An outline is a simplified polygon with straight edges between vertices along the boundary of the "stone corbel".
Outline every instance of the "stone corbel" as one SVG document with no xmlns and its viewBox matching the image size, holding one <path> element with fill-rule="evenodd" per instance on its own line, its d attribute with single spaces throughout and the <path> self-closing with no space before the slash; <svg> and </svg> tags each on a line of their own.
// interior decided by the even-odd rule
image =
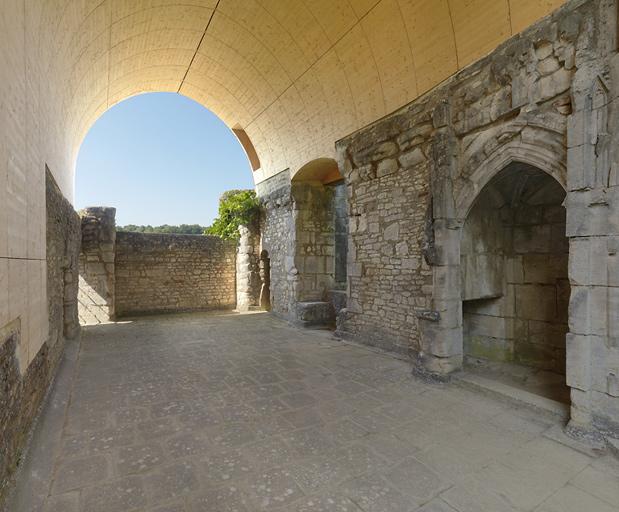
<svg viewBox="0 0 619 512">
<path fill-rule="evenodd" d="M 421 310 L 416 313 L 417 318 L 431 322 L 439 322 L 441 317 L 440 312 L 432 310 Z"/>
</svg>

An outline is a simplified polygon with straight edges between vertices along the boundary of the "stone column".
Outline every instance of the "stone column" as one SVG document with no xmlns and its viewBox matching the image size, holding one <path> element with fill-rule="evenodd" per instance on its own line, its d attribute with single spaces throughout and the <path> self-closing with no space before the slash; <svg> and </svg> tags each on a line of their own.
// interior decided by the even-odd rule
<svg viewBox="0 0 619 512">
<path fill-rule="evenodd" d="M 114 298 L 115 292 L 115 246 L 116 236 L 115 217 L 116 209 L 108 207 L 88 207 L 78 212 L 81 218 L 82 232 L 82 245 L 79 262 L 79 288 L 78 301 L 80 319 L 83 324 L 100 323 L 113 320 L 115 316 Z"/>
<path fill-rule="evenodd" d="M 437 132 L 432 143 L 431 176 L 432 205 L 428 216 L 424 256 L 433 271 L 432 309 L 418 313 L 421 336 L 421 351 L 419 358 L 420 370 L 441 378 L 461 368 L 463 360 L 461 284 L 460 279 L 460 240 L 463 221 L 456 218 L 452 186 L 456 171 L 456 145 L 455 138 L 449 125 L 450 111 L 448 102 L 444 102 L 437 107 L 433 114 L 433 122 Z"/>
<path fill-rule="evenodd" d="M 255 307 L 260 306 L 260 293 L 262 283 L 260 277 L 260 234 L 258 228 L 253 226 L 245 226 L 243 225 L 239 227 L 240 236 L 237 250 L 236 269 L 237 304 L 236 306 L 238 311 L 248 311 Z"/>
<path fill-rule="evenodd" d="M 568 127 L 568 162 L 567 235 L 570 240 L 569 273 L 571 292 L 569 312 L 569 332 L 566 345 L 567 357 L 566 378 L 571 390 L 571 420 L 568 430 L 578 434 L 599 435 L 600 431 L 619 438 L 619 56 L 614 56 L 608 69 L 579 69 L 573 86 L 574 108 Z"/>
</svg>

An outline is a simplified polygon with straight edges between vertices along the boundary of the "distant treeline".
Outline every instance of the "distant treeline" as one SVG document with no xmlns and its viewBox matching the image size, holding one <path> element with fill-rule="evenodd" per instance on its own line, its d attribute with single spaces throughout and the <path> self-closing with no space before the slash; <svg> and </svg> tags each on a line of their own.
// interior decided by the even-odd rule
<svg viewBox="0 0 619 512">
<path fill-rule="evenodd" d="M 179 234 L 198 235 L 207 234 L 230 240 L 239 239 L 239 225 L 249 225 L 258 221 L 260 213 L 260 204 L 254 190 L 230 190 L 222 194 L 219 205 L 218 217 L 213 221 L 213 225 L 207 227 L 196 224 L 169 225 L 165 224 L 160 226 L 142 225 L 133 225 L 117 226 L 118 231 L 146 233 Z"/>
<path fill-rule="evenodd" d="M 169 225 L 165 224 L 160 226 L 142 225 L 136 225 L 131 224 L 123 226 L 117 226 L 118 231 L 146 233 L 180 234 L 188 234 L 199 235 L 204 234 L 206 227 L 196 224 L 189 225 L 187 224 L 181 224 L 180 226 L 174 225 Z"/>
</svg>

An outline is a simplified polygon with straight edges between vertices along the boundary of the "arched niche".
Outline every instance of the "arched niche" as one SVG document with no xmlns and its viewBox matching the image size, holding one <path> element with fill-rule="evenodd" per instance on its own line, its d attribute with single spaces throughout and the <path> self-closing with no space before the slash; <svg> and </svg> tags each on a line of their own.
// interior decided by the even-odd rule
<svg viewBox="0 0 619 512">
<path fill-rule="evenodd" d="M 295 266 L 298 271 L 295 294 L 296 299 L 301 305 L 302 314 L 313 322 L 333 325 L 337 313 L 346 303 L 348 230 L 348 209 L 346 185 L 335 160 L 328 158 L 319 158 L 304 165 L 292 177 L 291 186 L 295 215 Z M 313 313 L 307 311 L 313 308 Z"/>
<path fill-rule="evenodd" d="M 566 217 L 563 205 L 566 193 L 562 185 L 548 173 L 526 163 L 513 162 L 491 177 L 472 201 L 461 230 L 460 249 L 460 287 L 462 303 L 462 339 L 465 364 L 476 371 L 484 370 L 492 374 L 500 374 L 548 398 L 569 402 L 569 389 L 565 383 L 566 337 L 568 330 L 568 306 L 570 294 L 568 275 L 569 244 L 566 235 Z"/>
<path fill-rule="evenodd" d="M 307 163 L 298 170 L 292 177 L 292 182 L 307 182 L 316 181 L 326 185 L 338 182 L 343 180 L 343 176 L 340 172 L 337 162 L 333 159 L 329 158 L 318 158 Z"/>
</svg>

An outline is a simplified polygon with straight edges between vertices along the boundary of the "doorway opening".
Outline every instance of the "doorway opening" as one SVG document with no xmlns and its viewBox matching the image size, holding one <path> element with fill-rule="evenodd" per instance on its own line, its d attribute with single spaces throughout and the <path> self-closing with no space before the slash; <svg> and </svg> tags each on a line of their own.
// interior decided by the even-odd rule
<svg viewBox="0 0 619 512">
<path fill-rule="evenodd" d="M 568 273 L 569 244 L 566 235 L 565 192 L 562 186 L 548 174 L 533 166 L 517 163 L 505 167 L 482 190 L 465 220 L 461 242 L 461 275 L 463 323 L 463 338 L 465 362 L 469 370 L 510 384 L 553 400 L 569 403 L 569 389 L 565 382 L 565 340 L 568 329 L 568 307 L 570 292 Z"/>
<path fill-rule="evenodd" d="M 272 302 L 271 298 L 270 283 L 270 260 L 268 251 L 262 250 L 260 254 L 260 261 L 259 268 L 261 283 L 260 299 L 259 300 L 261 310 L 270 311 Z"/>
</svg>

